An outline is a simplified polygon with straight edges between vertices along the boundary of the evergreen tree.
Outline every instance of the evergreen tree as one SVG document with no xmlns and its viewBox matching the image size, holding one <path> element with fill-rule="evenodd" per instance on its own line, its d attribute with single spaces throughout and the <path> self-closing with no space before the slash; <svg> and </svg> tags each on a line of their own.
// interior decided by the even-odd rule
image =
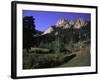
<svg viewBox="0 0 100 80">
<path fill-rule="evenodd" d="M 23 18 L 23 48 L 26 48 L 28 52 L 30 48 L 34 42 L 33 38 L 33 34 L 35 34 L 35 29 L 34 18 L 31 16 L 27 16 Z"/>
</svg>

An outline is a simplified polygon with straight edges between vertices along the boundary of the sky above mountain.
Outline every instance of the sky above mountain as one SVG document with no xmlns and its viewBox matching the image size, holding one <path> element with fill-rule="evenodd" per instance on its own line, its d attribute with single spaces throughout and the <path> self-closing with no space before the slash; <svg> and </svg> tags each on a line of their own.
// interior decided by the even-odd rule
<svg viewBox="0 0 100 80">
<path fill-rule="evenodd" d="M 45 11 L 41 11 L 27 10 L 23 10 L 23 17 L 28 16 L 32 16 L 36 19 L 35 20 L 36 29 L 40 31 L 45 31 L 49 26 L 54 25 L 55 25 L 57 21 L 64 18 L 64 19 L 73 20 L 81 18 L 85 20 L 86 20 L 90 21 L 91 19 L 91 14 L 87 13 L 78 13 L 64 12 L 57 12 Z"/>
</svg>

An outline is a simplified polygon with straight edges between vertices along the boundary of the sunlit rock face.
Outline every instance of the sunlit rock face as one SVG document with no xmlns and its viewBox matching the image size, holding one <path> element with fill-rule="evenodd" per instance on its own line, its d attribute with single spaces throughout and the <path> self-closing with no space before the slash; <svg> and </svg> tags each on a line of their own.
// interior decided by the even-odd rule
<svg viewBox="0 0 100 80">
<path fill-rule="evenodd" d="M 69 21 L 65 19 L 61 19 L 57 21 L 56 25 L 57 27 L 68 28 L 70 27 L 69 22 Z"/>
<path fill-rule="evenodd" d="M 84 20 L 80 18 L 76 20 L 74 26 L 74 28 L 79 29 L 86 26 L 87 24 L 88 23 Z"/>
<path fill-rule="evenodd" d="M 66 29 L 71 27 L 71 25 L 69 24 L 67 24 L 62 28 Z"/>
<path fill-rule="evenodd" d="M 88 22 L 83 19 L 80 18 L 75 20 L 62 19 L 58 20 L 55 25 L 55 28 L 59 28 L 66 29 L 71 28 L 75 29 L 79 29 L 86 26 L 88 23 Z M 54 28 L 51 26 L 49 26 L 44 32 L 42 35 L 50 33 L 54 31 Z"/>
<path fill-rule="evenodd" d="M 53 31 L 54 31 L 53 27 L 49 26 L 51 27 L 48 27 L 42 35 L 44 35 L 52 32 Z"/>
<path fill-rule="evenodd" d="M 72 27 L 75 23 L 75 21 L 74 20 L 70 20 L 69 23 Z"/>
<path fill-rule="evenodd" d="M 71 20 L 61 19 L 57 21 L 56 26 L 59 27 L 66 29 L 67 28 L 71 28 L 69 27 L 73 26 L 73 28 L 80 29 L 82 27 L 83 27 L 87 25 L 87 22 L 84 20 L 80 18 L 79 19 L 73 20 Z"/>
</svg>

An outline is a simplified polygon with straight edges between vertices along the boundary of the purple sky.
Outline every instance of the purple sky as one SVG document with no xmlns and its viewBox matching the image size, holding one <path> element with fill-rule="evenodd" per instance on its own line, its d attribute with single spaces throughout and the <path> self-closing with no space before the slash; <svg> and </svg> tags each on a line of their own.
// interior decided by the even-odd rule
<svg viewBox="0 0 100 80">
<path fill-rule="evenodd" d="M 64 12 L 53 12 L 49 11 L 51 12 L 47 11 L 41 11 L 27 10 L 23 10 L 23 17 L 26 16 L 32 16 L 36 19 L 35 20 L 36 29 L 41 31 L 45 31 L 47 28 L 48 27 L 52 25 L 55 25 L 58 20 L 63 18 L 66 19 L 72 20 L 80 18 L 90 21 L 91 17 L 92 16 L 88 13 L 78 13 Z"/>
</svg>

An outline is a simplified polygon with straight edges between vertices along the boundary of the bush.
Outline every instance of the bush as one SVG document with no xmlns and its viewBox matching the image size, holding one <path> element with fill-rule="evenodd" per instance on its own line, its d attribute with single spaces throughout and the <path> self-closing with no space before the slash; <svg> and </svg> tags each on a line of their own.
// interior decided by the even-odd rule
<svg viewBox="0 0 100 80">
<path fill-rule="evenodd" d="M 23 60 L 23 69 L 32 69 L 45 68 L 49 68 L 56 67 L 66 62 L 67 62 L 75 56 L 76 55 L 71 55 L 71 53 L 68 57 L 68 54 L 60 53 L 54 53 L 50 54 L 52 53 L 45 54 L 31 53 L 25 53 L 24 51 Z"/>
<path fill-rule="evenodd" d="M 33 65 L 35 65 L 37 63 L 37 59 L 38 55 L 34 54 L 26 54 L 28 55 L 23 55 L 23 69 L 31 69 Z"/>
</svg>

